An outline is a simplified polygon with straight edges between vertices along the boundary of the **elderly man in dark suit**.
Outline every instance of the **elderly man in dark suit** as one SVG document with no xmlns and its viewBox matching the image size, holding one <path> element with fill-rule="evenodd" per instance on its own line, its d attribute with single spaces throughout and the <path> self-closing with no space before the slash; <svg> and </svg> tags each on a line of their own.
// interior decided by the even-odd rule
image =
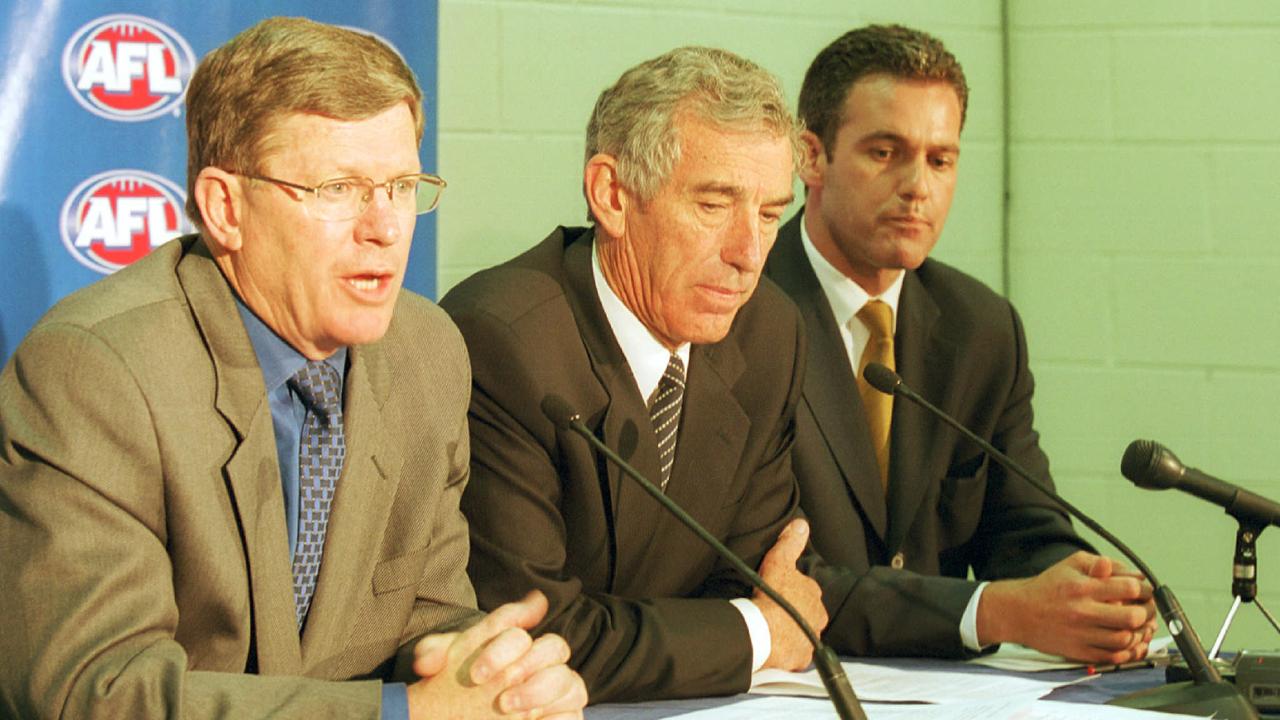
<svg viewBox="0 0 1280 720">
<path fill-rule="evenodd" d="M 797 669 L 809 664 L 811 649 L 790 620 L 615 467 L 598 456 L 584 439 L 559 428 L 540 409 L 547 396 L 559 396 L 580 413 L 588 427 L 663 488 L 669 496 L 779 587 L 820 630 L 827 618 L 818 586 L 795 567 L 808 536 L 804 521 L 791 522 L 799 502 L 789 460 L 801 377 L 801 333 L 795 307 L 759 275 L 792 194 L 795 130 L 775 79 L 748 61 L 721 50 L 683 47 L 634 67 L 601 94 L 588 126 L 584 189 L 593 227 L 558 229 L 524 255 L 465 280 L 441 301 L 464 335 L 473 362 L 472 479 L 462 503 L 472 527 L 471 574 L 482 608 L 510 601 L 513 587 L 532 585 L 546 592 L 552 604 L 543 627 L 565 636 L 573 650 L 571 664 L 583 674 L 592 701 L 733 693 L 748 689 L 751 670 L 764 666 Z"/>
<path fill-rule="evenodd" d="M 27 336 L 0 377 L 0 706 L 3 717 L 374 718 L 577 716 L 587 696 L 559 637 L 529 638 L 546 605 L 539 595 L 481 616 L 466 576 L 467 528 L 458 503 L 468 476 L 468 360 L 456 328 L 437 307 L 401 287 L 416 215 L 433 209 L 443 181 L 421 172 L 422 94 L 397 52 L 372 36 L 296 18 L 260 22 L 205 58 L 191 80 L 188 94 L 189 210 L 202 235 L 172 241 L 136 264 L 62 301 Z"/>
<path fill-rule="evenodd" d="M 1032 383 L 1022 325 L 1011 304 L 978 281 L 928 256 L 942 230 L 954 189 L 968 89 L 959 63 L 933 36 L 899 26 L 871 26 L 847 33 L 822 51 L 809 67 L 799 99 L 804 151 L 800 174 L 807 188 L 806 205 L 782 230 L 765 273 L 788 293 L 801 310 L 808 340 L 807 367 L 793 459 L 816 548 L 827 561 L 865 573 L 850 601 L 862 611 L 859 653 L 959 656 L 1008 640 L 1081 660 L 1117 663 L 1144 656 L 1153 626 L 1149 586 L 1089 551 L 1059 507 L 924 411 L 877 392 L 861 379 L 862 367 L 873 361 L 895 366 L 905 382 L 1048 482 L 1048 464 L 1032 425 Z"/>
</svg>

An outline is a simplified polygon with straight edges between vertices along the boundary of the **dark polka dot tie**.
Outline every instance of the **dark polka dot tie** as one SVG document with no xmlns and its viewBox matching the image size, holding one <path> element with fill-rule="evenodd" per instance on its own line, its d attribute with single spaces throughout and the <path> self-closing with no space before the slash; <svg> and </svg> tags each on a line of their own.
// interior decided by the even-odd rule
<svg viewBox="0 0 1280 720">
<path fill-rule="evenodd" d="M 658 445 L 661 475 L 661 488 L 664 493 L 669 482 L 674 459 L 685 384 L 685 371 L 681 357 L 672 353 L 667 367 L 648 405 Z"/>
<path fill-rule="evenodd" d="M 302 429 L 298 462 L 299 496 L 298 536 L 292 564 L 297 624 L 301 632 L 310 605 L 320 567 L 330 507 L 345 458 L 345 442 L 342 418 L 340 379 L 337 371 L 325 361 L 311 361 L 290 380 L 290 385 L 302 399 L 307 410 Z"/>
</svg>

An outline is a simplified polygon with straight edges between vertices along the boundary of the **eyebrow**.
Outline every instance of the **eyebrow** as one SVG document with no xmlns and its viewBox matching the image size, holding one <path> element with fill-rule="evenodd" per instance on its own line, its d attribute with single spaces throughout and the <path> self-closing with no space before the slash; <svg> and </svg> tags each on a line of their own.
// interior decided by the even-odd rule
<svg viewBox="0 0 1280 720">
<path fill-rule="evenodd" d="M 360 171 L 355 170 L 352 166 L 343 164 L 337 167 L 335 172 L 339 173 L 328 179 L 363 178 L 367 178 L 377 182 L 377 179 L 369 176 Z M 396 179 L 407 175 L 422 174 L 426 171 L 421 169 L 421 163 L 414 163 L 419 169 L 406 171 L 402 170 L 388 176 L 386 180 Z"/>
<path fill-rule="evenodd" d="M 744 193 L 741 187 L 724 183 L 712 181 L 693 187 L 693 193 L 713 193 L 725 195 L 738 199 L 742 197 Z M 762 204 L 767 206 L 791 204 L 795 198 L 794 192 L 789 192 L 784 196 L 765 200 Z"/>
<path fill-rule="evenodd" d="M 876 131 L 863 136 L 857 142 L 858 146 L 869 142 L 880 141 L 887 141 L 901 145 L 911 145 L 912 143 L 905 137 L 899 134 L 888 131 Z M 932 150 L 938 150 L 959 154 L 959 144 L 949 144 L 931 145 L 927 146 Z"/>
<path fill-rule="evenodd" d="M 790 205 L 795 200 L 795 196 L 794 192 L 788 192 L 786 196 L 780 197 L 775 199 L 767 200 L 762 204 L 769 206 L 783 206 Z"/>
</svg>

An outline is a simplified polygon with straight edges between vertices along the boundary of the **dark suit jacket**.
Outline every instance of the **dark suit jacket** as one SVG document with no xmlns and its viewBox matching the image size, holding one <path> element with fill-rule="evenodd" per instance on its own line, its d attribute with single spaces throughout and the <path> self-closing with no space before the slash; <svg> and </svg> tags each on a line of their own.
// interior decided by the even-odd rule
<svg viewBox="0 0 1280 720">
<path fill-rule="evenodd" d="M 801 211 L 782 228 L 765 273 L 792 297 L 804 318 L 808 355 L 793 461 L 801 492 L 801 504 L 813 527 L 813 542 L 826 561 L 866 573 L 850 599 L 862 610 L 861 646 L 849 648 L 863 654 L 959 656 L 966 653 L 959 635 L 959 621 L 977 583 L 965 580 L 970 569 L 979 580 L 1031 576 L 1076 550 L 1091 548 L 1076 536 L 1066 516 L 1040 493 L 987 458 L 983 452 L 919 408 L 903 400 L 895 401 L 891 427 L 889 498 L 882 489 L 868 429 L 850 363 L 829 304 L 800 242 Z M 907 384 L 1048 483 L 1048 461 L 1038 444 L 1031 404 L 1034 389 L 1021 322 L 1010 304 L 978 281 L 936 260 L 927 260 L 918 270 L 905 273 L 894 345 L 897 370 Z"/>
<path fill-rule="evenodd" d="M 586 425 L 649 478 L 659 477 L 657 447 L 645 403 L 607 321 L 592 282 L 592 231 L 560 228 L 524 255 L 463 281 L 440 302 L 461 329 L 472 357 L 474 382 L 471 410 L 472 478 L 462 503 L 472 527 L 471 574 L 482 608 L 509 601 L 531 585 L 547 592 L 552 608 L 540 629 L 561 633 L 573 648 L 571 663 L 585 678 L 592 702 L 733 693 L 748 688 L 751 650 L 742 616 L 724 598 L 751 596 L 745 581 L 639 488 L 572 432 L 557 429 L 539 407 L 546 395 L 559 395 L 580 413 Z M 722 342 L 693 347 L 669 495 L 754 568 L 796 510 L 797 492 L 790 464 L 794 410 L 799 395 L 801 338 L 795 308 L 769 283 L 763 281 Z"/>
<path fill-rule="evenodd" d="M 296 629 L 289 552 L 273 425 L 259 365 L 225 280 L 199 240 L 189 237 L 158 248 L 144 260 L 67 298 L 40 320 L 0 376 L 0 714 L 5 717 L 378 718 L 380 682 L 334 682 L 354 678 L 413 678 L 407 660 L 414 640 L 428 631 L 453 629 L 476 618 L 473 593 L 464 572 L 468 546 L 466 523 L 457 506 L 468 474 L 465 416 L 469 379 L 464 345 L 446 315 L 420 297 L 403 292 L 388 333 L 380 342 L 351 348 L 345 386 L 346 461 L 332 506 L 320 575 L 303 636 Z"/>
</svg>

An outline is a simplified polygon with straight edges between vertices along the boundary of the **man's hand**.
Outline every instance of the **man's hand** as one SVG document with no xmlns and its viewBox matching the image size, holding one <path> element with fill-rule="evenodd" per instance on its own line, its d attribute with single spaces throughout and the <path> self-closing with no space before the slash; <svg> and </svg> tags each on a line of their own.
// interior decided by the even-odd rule
<svg viewBox="0 0 1280 720">
<path fill-rule="evenodd" d="M 1120 664 L 1145 657 L 1155 626 L 1155 612 L 1151 586 L 1137 574 L 1120 566 L 1114 560 L 1079 551 L 1032 578 L 993 582 L 985 588 L 979 602 L 977 628 L 979 642 L 984 645 L 1006 642 L 1014 642 L 1048 653 L 1088 662 Z"/>
<path fill-rule="evenodd" d="M 777 542 L 762 559 L 759 572 L 763 579 L 791 603 L 808 622 L 816 633 L 821 634 L 829 620 L 822 602 L 821 589 L 815 581 L 797 570 L 796 563 L 805 548 L 809 535 L 807 520 L 796 518 L 783 529 Z M 757 589 L 751 599 L 760 609 L 768 624 L 771 640 L 771 652 L 763 667 L 793 671 L 804 670 L 812 660 L 813 647 L 791 617 L 778 605 Z"/>
<path fill-rule="evenodd" d="M 425 718 L 544 718 L 551 720 L 580 719 L 588 697 L 582 679 L 566 665 L 571 650 L 559 635 L 546 634 L 533 641 L 527 631 L 538 623 L 547 611 L 547 600 L 541 592 L 533 591 L 520 601 L 500 606 L 475 625 L 460 633 L 428 635 L 415 646 L 414 670 L 423 678 L 408 687 L 410 717 L 414 720 Z"/>
</svg>

